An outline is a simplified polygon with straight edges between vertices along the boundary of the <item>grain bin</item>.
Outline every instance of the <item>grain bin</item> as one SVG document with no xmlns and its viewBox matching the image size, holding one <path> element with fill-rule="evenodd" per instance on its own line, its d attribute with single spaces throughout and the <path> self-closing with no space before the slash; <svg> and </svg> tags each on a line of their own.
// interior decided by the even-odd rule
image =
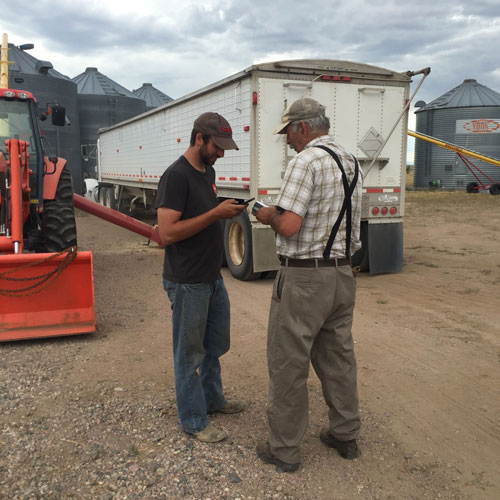
<svg viewBox="0 0 500 500">
<path fill-rule="evenodd" d="M 97 136 L 99 128 L 105 128 L 142 113 L 146 111 L 146 102 L 119 84 L 98 71 L 96 67 L 88 67 L 85 71 L 72 79 L 77 86 L 79 107 L 80 125 L 81 162 L 84 175 L 88 177 L 95 177 Z"/>
<path fill-rule="evenodd" d="M 154 87 L 151 83 L 143 83 L 141 87 L 132 91 L 138 97 L 145 100 L 146 104 L 146 110 L 148 111 L 173 100 L 174 99 Z"/>
<path fill-rule="evenodd" d="M 62 156 L 67 160 L 73 179 L 73 185 L 75 192 L 82 194 L 83 186 L 83 181 L 80 157 L 80 131 L 77 96 L 77 87 L 71 79 L 55 70 L 50 62 L 37 59 L 9 42 L 9 61 L 13 62 L 9 67 L 9 86 L 14 89 L 26 90 L 32 93 L 37 100 L 40 111 L 55 104 L 66 107 L 66 127 L 57 127 L 52 124 L 50 119 L 39 122 L 42 137 L 46 137 L 43 144 L 46 155 Z"/>
<path fill-rule="evenodd" d="M 415 105 L 420 108 L 416 113 L 416 131 L 485 155 L 500 159 L 500 94 L 479 83 L 473 79 L 466 79 L 463 83 L 428 104 L 420 101 Z M 454 189 L 465 189 L 468 183 L 476 180 L 456 153 L 417 139 L 415 145 L 415 187 L 426 187 L 433 185 Z M 500 168 L 478 160 L 473 160 L 474 164 L 496 182 L 500 182 Z"/>
</svg>

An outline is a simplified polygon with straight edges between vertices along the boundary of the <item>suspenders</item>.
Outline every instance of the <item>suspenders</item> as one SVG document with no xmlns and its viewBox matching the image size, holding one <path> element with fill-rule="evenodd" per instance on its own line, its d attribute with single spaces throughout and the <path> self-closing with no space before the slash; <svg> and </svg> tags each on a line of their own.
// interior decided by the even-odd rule
<svg viewBox="0 0 500 500">
<path fill-rule="evenodd" d="M 354 189 L 358 179 L 359 167 L 357 159 L 353 157 L 355 164 L 355 172 L 354 177 L 350 185 L 349 184 L 345 171 L 337 154 L 328 147 L 321 145 L 317 145 L 317 147 L 325 151 L 332 156 L 341 171 L 345 197 L 338 217 L 333 227 L 328 241 L 323 253 L 323 258 L 327 261 L 330 257 L 330 252 L 338 230 L 345 214 L 347 211 L 346 228 L 346 258 L 350 260 L 351 226 L 352 228 L 352 205 L 351 200 Z"/>
</svg>

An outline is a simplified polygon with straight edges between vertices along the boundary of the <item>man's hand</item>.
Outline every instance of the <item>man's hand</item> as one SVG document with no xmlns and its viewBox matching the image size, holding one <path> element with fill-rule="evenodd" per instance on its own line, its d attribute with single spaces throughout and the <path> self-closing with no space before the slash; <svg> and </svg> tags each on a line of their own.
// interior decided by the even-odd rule
<svg viewBox="0 0 500 500">
<path fill-rule="evenodd" d="M 285 237 L 289 237 L 297 233 L 300 229 L 302 222 L 302 218 L 293 212 L 286 210 L 282 212 L 278 211 L 276 206 L 272 206 L 260 208 L 255 215 L 258 221 L 263 224 L 270 225 L 275 232 Z"/>
<path fill-rule="evenodd" d="M 271 205 L 272 206 L 264 207 L 260 208 L 255 215 L 255 216 L 259 222 L 266 225 L 270 225 L 270 221 L 273 215 L 278 213 L 275 206 Z"/>
<path fill-rule="evenodd" d="M 239 204 L 233 199 L 228 199 L 221 202 L 214 210 L 217 218 L 222 219 L 231 219 L 240 215 L 242 211 L 246 209 L 248 205 L 244 204 Z"/>
<path fill-rule="evenodd" d="M 164 245 L 169 245 L 188 238 L 204 229 L 219 219 L 230 219 L 239 215 L 246 209 L 247 205 L 238 205 L 234 199 L 229 199 L 222 202 L 212 209 L 198 216 L 189 219 L 181 220 L 182 212 L 163 207 L 159 208 L 157 211 L 159 230 L 159 234 L 161 241 Z"/>
</svg>

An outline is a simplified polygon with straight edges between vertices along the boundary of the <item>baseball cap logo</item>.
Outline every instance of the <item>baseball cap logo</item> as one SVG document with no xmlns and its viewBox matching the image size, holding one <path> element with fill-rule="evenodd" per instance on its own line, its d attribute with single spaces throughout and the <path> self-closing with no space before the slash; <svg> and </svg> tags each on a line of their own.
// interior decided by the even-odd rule
<svg viewBox="0 0 500 500">
<path fill-rule="evenodd" d="M 199 116 L 195 121 L 193 127 L 196 130 L 211 137 L 216 146 L 224 150 L 233 149 L 238 150 L 238 147 L 232 138 L 232 129 L 228 121 L 223 117 L 217 113 L 213 112 L 206 112 Z"/>
</svg>

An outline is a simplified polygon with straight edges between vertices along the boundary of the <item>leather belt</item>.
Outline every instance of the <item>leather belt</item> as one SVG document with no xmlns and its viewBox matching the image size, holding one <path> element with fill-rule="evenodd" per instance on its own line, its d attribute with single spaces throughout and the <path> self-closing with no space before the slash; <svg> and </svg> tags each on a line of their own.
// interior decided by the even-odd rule
<svg viewBox="0 0 500 500">
<path fill-rule="evenodd" d="M 323 259 L 296 259 L 288 258 L 280 256 L 280 262 L 282 266 L 289 267 L 313 268 L 322 267 L 337 267 L 350 265 L 350 260 L 344 257 L 338 258 L 331 258 L 326 261 Z"/>
</svg>

